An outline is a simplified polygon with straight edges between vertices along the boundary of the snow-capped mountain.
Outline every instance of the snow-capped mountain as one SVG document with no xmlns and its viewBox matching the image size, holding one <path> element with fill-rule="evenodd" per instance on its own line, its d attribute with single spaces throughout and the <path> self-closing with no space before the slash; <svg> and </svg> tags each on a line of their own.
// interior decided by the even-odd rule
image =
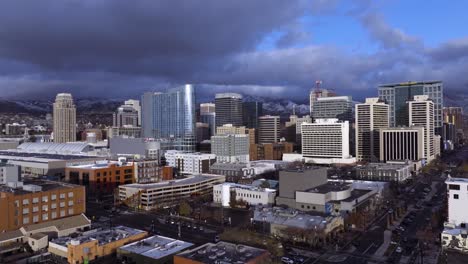
<svg viewBox="0 0 468 264">
<path fill-rule="evenodd" d="M 4 100 L 0 99 L 0 113 L 21 113 L 40 114 L 51 113 L 52 109 L 53 101 L 45 100 Z M 116 108 L 122 104 L 124 100 L 116 99 L 88 98 L 79 98 L 75 100 L 75 102 L 78 112 L 82 113 L 101 112 L 113 112 Z"/>
</svg>

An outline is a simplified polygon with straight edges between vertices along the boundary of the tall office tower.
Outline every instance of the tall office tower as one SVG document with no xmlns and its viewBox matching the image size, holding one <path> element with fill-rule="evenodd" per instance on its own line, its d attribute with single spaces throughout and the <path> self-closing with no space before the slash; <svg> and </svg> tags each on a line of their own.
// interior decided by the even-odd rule
<svg viewBox="0 0 468 264">
<path fill-rule="evenodd" d="M 397 127 L 380 129 L 380 161 L 384 162 L 391 161 L 418 161 L 423 159 L 425 151 L 424 148 L 424 128 L 419 126 L 414 126 L 410 127 Z"/>
<path fill-rule="evenodd" d="M 326 89 L 322 89 L 319 87 L 321 83 L 319 80 L 317 83 L 316 81 L 316 88 L 310 91 L 309 97 L 310 103 L 310 115 L 313 116 L 314 106 L 314 105 L 318 98 L 333 96 L 336 94 Z"/>
<path fill-rule="evenodd" d="M 331 97 L 323 97 L 317 98 L 314 103 L 313 114 L 312 119 L 325 119 L 336 118 L 342 121 L 352 121 L 353 117 L 352 112 L 352 96 L 333 96 Z"/>
<path fill-rule="evenodd" d="M 296 143 L 300 145 L 302 140 L 301 135 L 302 124 L 305 123 L 312 123 L 312 118 L 308 115 L 301 117 L 296 116 L 298 115 L 292 114 L 294 115 L 290 115 L 290 120 L 285 123 L 285 132 L 287 135 L 288 141 L 296 142 Z M 290 135 L 293 134 L 294 132 L 294 135 Z"/>
<path fill-rule="evenodd" d="M 201 104 L 200 105 L 200 122 L 205 123 L 209 125 L 209 135 L 210 137 L 216 134 L 216 121 L 215 104 L 211 103 L 203 103 Z"/>
<path fill-rule="evenodd" d="M 119 127 L 128 126 L 137 127 L 140 122 L 139 119 L 139 114 L 137 110 L 131 105 L 124 104 L 119 107 L 118 107 L 117 111 L 113 113 L 113 127 Z"/>
<path fill-rule="evenodd" d="M 428 95 L 430 99 L 434 102 L 434 112 L 435 114 L 434 119 L 436 132 L 440 134 L 443 122 L 443 84 L 441 81 L 430 81 L 426 82 L 411 82 L 396 84 L 380 85 L 378 89 L 379 91 L 379 98 L 389 104 L 390 108 L 390 126 L 394 127 L 399 126 L 406 126 L 410 125 L 408 121 L 408 108 L 407 101 L 411 101 L 415 95 Z"/>
<path fill-rule="evenodd" d="M 129 106 L 131 106 L 137 111 L 138 115 L 138 122 L 137 126 L 141 126 L 141 107 L 140 102 L 139 100 L 129 99 L 124 102 L 124 105 Z"/>
<path fill-rule="evenodd" d="M 216 124 L 216 128 L 225 124 L 231 124 L 235 126 L 242 126 L 242 95 L 235 93 L 221 93 L 215 95 Z"/>
<path fill-rule="evenodd" d="M 227 134 L 223 135 L 218 135 L 211 137 L 211 150 L 212 154 L 215 154 L 218 162 L 227 162 L 231 163 L 236 162 L 240 162 L 244 163 L 249 162 L 249 150 L 250 146 L 249 141 L 249 136 L 245 134 Z"/>
<path fill-rule="evenodd" d="M 388 128 L 389 126 L 389 106 L 377 98 L 366 98 L 366 103 L 356 104 L 355 109 L 355 117 L 356 153 L 356 158 L 360 161 L 370 161 L 375 162 L 379 160 L 380 150 L 379 135 L 379 129 Z"/>
<path fill-rule="evenodd" d="M 194 87 L 187 83 L 186 85 L 168 90 L 167 92 L 152 92 L 144 93 L 142 97 L 142 126 L 143 136 L 148 138 L 167 139 L 173 142 L 174 149 L 189 152 L 195 150 L 196 144 L 195 111 L 195 94 Z"/>
<path fill-rule="evenodd" d="M 259 130 L 258 135 L 259 133 L 258 140 L 259 144 L 280 142 L 279 141 L 280 137 L 280 118 L 279 116 L 275 116 L 265 115 L 267 116 L 263 116 L 259 117 Z"/>
<path fill-rule="evenodd" d="M 428 162 L 432 160 L 435 156 L 434 143 L 434 104 L 427 95 L 415 95 L 413 101 L 408 101 L 409 115 L 409 124 L 412 126 L 419 126 L 424 127 L 424 144 L 425 152 L 424 156 Z"/>
<path fill-rule="evenodd" d="M 261 102 L 243 102 L 242 107 L 243 105 L 243 125 L 247 127 L 247 128 L 251 128 L 258 129 L 258 118 L 263 115 L 263 103 Z"/>
<path fill-rule="evenodd" d="M 443 110 L 443 122 L 449 123 L 454 125 L 456 130 L 465 128 L 464 127 L 463 112 L 463 108 L 461 107 L 444 107 Z"/>
<path fill-rule="evenodd" d="M 56 95 L 56 99 L 53 105 L 53 134 L 54 142 L 59 143 L 63 143 L 76 141 L 76 108 L 71 94 L 67 93 L 60 93 Z"/>
<path fill-rule="evenodd" d="M 349 121 L 340 122 L 337 118 L 332 119 L 318 119 L 313 123 L 302 123 L 302 157 L 320 160 L 318 163 L 323 164 L 323 163 L 327 164 L 336 163 L 335 160 L 342 160 L 351 158 L 349 150 Z"/>
</svg>

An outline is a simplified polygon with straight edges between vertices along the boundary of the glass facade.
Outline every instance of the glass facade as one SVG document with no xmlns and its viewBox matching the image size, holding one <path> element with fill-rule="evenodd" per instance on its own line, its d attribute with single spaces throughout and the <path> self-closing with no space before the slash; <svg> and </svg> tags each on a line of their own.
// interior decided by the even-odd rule
<svg viewBox="0 0 468 264">
<path fill-rule="evenodd" d="M 390 126 L 408 126 L 408 107 L 407 102 L 412 101 L 415 95 L 428 95 L 430 99 L 434 102 L 434 124 L 436 128 L 436 132 L 440 133 L 443 122 L 443 83 L 440 81 L 434 81 L 430 82 L 412 82 L 396 84 L 383 85 L 379 86 L 379 98 L 390 105 Z"/>
<path fill-rule="evenodd" d="M 188 84 L 181 87 L 171 89 L 164 93 L 145 93 L 142 97 L 142 118 L 143 136 L 149 138 L 164 139 L 168 139 L 174 144 L 173 148 L 178 150 L 187 151 L 195 151 L 196 141 L 195 116 L 195 93 L 192 85 Z"/>
</svg>

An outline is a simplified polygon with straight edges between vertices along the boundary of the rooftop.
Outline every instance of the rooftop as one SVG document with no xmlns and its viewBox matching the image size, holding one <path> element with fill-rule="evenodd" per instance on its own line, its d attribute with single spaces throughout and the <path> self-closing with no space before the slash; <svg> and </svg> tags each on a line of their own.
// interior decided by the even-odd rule
<svg viewBox="0 0 468 264">
<path fill-rule="evenodd" d="M 208 174 L 198 174 L 200 175 L 195 175 L 187 178 L 175 180 L 166 181 L 155 183 L 140 184 L 136 183 L 124 185 L 121 186 L 141 189 L 151 189 L 172 186 L 182 186 L 192 184 L 194 184 L 206 181 L 216 179 L 223 179 L 226 177 L 222 175 Z"/>
<path fill-rule="evenodd" d="M 351 188 L 351 184 L 347 183 L 337 182 L 327 182 L 327 183 L 320 185 L 310 189 L 305 190 L 305 192 L 318 193 L 325 194 L 331 192 L 337 192 L 347 190 Z"/>
<path fill-rule="evenodd" d="M 58 143 L 45 142 L 43 143 L 35 143 L 27 142 L 17 146 L 17 150 L 21 152 L 43 153 L 58 154 L 80 154 L 85 153 L 89 151 L 89 147 L 88 143 L 82 142 Z"/>
<path fill-rule="evenodd" d="M 420 81 L 418 82 L 407 82 L 391 84 L 385 84 L 379 85 L 379 89 L 381 86 L 382 88 L 399 87 L 403 87 L 415 85 L 423 85 L 427 84 L 429 85 L 439 83 L 443 83 L 440 81 Z"/>
<path fill-rule="evenodd" d="M 124 167 L 133 166 L 133 162 L 126 162 L 120 163 L 117 161 L 97 161 L 97 162 L 89 164 L 67 166 L 67 168 L 84 169 L 88 169 L 92 170 L 109 168 L 112 166 L 120 167 Z"/>
<path fill-rule="evenodd" d="M 218 185 L 229 186 L 232 188 L 236 188 L 253 191 L 270 192 L 272 193 L 277 191 L 274 189 L 267 188 L 263 188 L 256 186 L 239 184 L 230 182 L 226 182 Z"/>
<path fill-rule="evenodd" d="M 221 263 L 229 263 L 238 264 L 247 263 L 264 254 L 270 254 L 266 250 L 258 248 L 248 246 L 244 245 L 236 244 L 221 241 L 215 244 L 213 243 L 208 243 L 188 251 L 177 254 L 178 256 L 195 261 L 208 264 Z"/>
<path fill-rule="evenodd" d="M 154 259 L 160 259 L 174 254 L 193 246 L 194 244 L 183 241 L 161 236 L 153 236 L 124 246 L 119 248 L 121 250 L 145 256 Z"/>
<path fill-rule="evenodd" d="M 51 161 L 74 160 L 82 159 L 97 158 L 92 156 L 82 155 L 70 155 L 60 154 L 38 153 L 21 152 L 13 151 L 0 151 L 0 159 L 15 160 L 31 161 L 36 162 L 41 162 L 45 163 Z"/>
<path fill-rule="evenodd" d="M 448 177 L 446 181 L 446 183 L 467 183 L 468 185 L 468 178 L 458 178 Z"/>
<path fill-rule="evenodd" d="M 38 192 L 37 190 L 43 191 L 47 191 L 59 189 L 70 188 L 77 188 L 82 186 L 63 182 L 52 181 L 40 179 L 24 179 L 23 184 L 18 186 L 17 188 L 11 187 L 7 185 L 0 185 L 0 193 L 12 193 L 16 195 L 19 195 L 31 193 Z M 26 187 L 31 186 L 32 188 L 22 188 L 26 186 Z M 38 186 L 39 188 L 33 188 Z"/>
<path fill-rule="evenodd" d="M 356 169 L 370 169 L 389 170 L 395 170 L 402 169 L 406 167 L 411 166 L 410 164 L 404 164 L 392 163 L 368 163 L 370 164 L 359 166 L 357 166 Z"/>
<path fill-rule="evenodd" d="M 146 233 L 145 231 L 124 226 L 117 226 L 110 229 L 100 230 L 84 234 L 75 238 L 67 237 L 63 237 L 52 240 L 51 242 L 62 246 L 66 247 L 70 244 L 80 244 L 88 242 L 93 240 L 97 240 L 100 247 L 101 246 L 110 243 L 114 241 L 118 241 L 128 237 L 134 236 L 139 234 Z"/>
<path fill-rule="evenodd" d="M 291 208 L 285 209 L 277 207 L 269 208 L 271 207 L 257 207 L 254 213 L 254 220 L 260 222 L 265 222 L 272 223 L 285 226 L 302 228 L 303 229 L 325 229 L 328 223 L 331 223 L 335 217 L 331 216 L 312 215 L 300 212 Z"/>
</svg>

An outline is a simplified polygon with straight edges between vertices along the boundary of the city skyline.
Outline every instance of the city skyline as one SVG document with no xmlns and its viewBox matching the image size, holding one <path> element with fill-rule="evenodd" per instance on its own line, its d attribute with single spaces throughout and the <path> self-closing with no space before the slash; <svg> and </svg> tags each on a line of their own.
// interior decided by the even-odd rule
<svg viewBox="0 0 468 264">
<path fill-rule="evenodd" d="M 464 91 L 468 82 L 463 70 L 467 67 L 468 43 L 463 25 L 466 19 L 462 11 L 466 4 L 460 1 L 450 2 L 434 1 L 429 4 L 421 1 L 337 1 L 297 1 L 272 5 L 262 1 L 243 3 L 206 2 L 202 5 L 188 3 L 158 2 L 140 2 L 136 5 L 118 1 L 50 3 L 46 1 L 24 5 L 15 1 L 2 2 L 0 10 L 0 67 L 3 71 L 0 77 L 0 89 L 3 98 L 52 98 L 55 93 L 66 92 L 74 94 L 76 98 L 121 96 L 134 98 L 147 91 L 159 91 L 186 83 L 192 83 L 199 87 L 201 97 L 229 91 L 278 98 L 287 97 L 297 101 L 306 96 L 316 80 L 322 80 L 324 88 L 334 88 L 338 94 L 350 95 L 359 100 L 375 95 L 375 89 L 381 84 L 428 80 L 443 80 L 448 94 Z M 46 13 L 33 11 L 44 6 L 55 6 Z M 434 19 L 442 13 L 450 13 L 450 18 Z M 262 10 L 262 16 L 258 16 L 258 10 Z"/>
</svg>

